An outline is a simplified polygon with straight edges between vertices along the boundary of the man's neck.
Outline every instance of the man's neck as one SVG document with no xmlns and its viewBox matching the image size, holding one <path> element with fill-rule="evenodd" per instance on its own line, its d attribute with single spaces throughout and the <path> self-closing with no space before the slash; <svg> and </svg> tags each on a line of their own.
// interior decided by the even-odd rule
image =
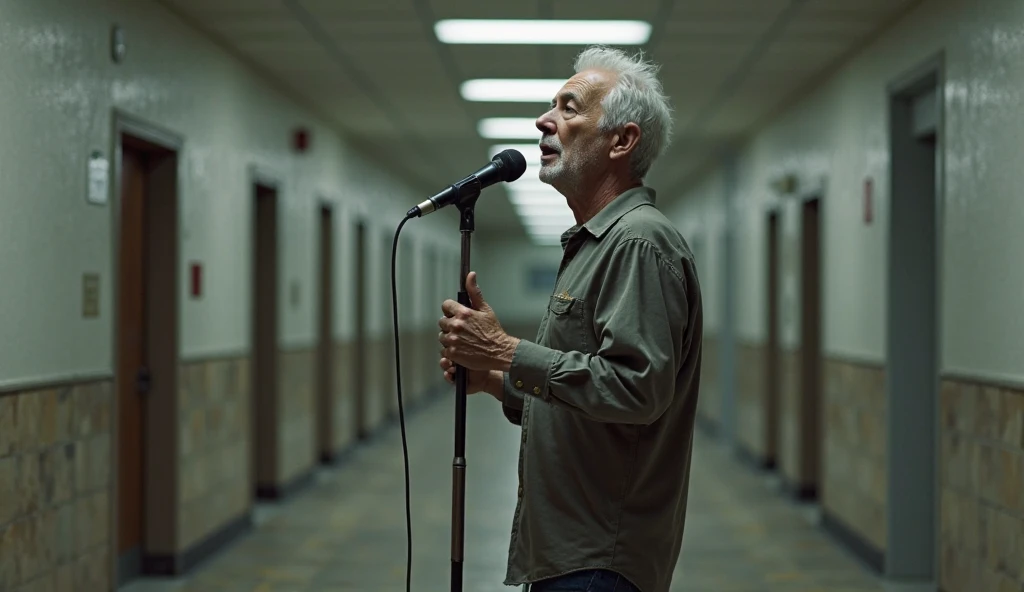
<svg viewBox="0 0 1024 592">
<path fill-rule="evenodd" d="M 642 186 L 642 182 L 629 179 L 617 178 L 611 175 L 604 175 L 591 186 L 583 188 L 579 193 L 568 198 L 567 202 L 574 213 L 579 225 L 585 224 L 619 196 L 627 190 Z"/>
</svg>

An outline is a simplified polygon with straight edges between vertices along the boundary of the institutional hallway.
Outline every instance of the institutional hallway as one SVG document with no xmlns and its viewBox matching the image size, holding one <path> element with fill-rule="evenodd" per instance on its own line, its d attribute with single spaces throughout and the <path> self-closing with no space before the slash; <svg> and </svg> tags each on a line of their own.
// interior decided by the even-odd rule
<svg viewBox="0 0 1024 592">
<path fill-rule="evenodd" d="M 338 468 L 322 471 L 316 483 L 284 504 L 260 507 L 257 529 L 202 565 L 187 581 L 142 581 L 122 589 L 131 592 L 226 592 L 319 591 L 399 592 L 404 590 L 405 524 L 401 436 L 396 424 L 374 440 L 354 451 Z M 771 484 L 727 455 L 714 439 L 698 434 L 688 517 L 689 524 L 674 589 L 689 592 L 864 592 L 882 589 L 869 574 L 810 522 L 809 511 L 797 507 L 772 490 Z M 506 422 L 492 399 L 473 395 L 468 404 L 467 439 L 468 480 L 467 497 L 466 592 L 517 590 L 502 584 L 517 488 L 516 469 L 518 429 Z M 451 473 L 454 415 L 449 398 L 435 398 L 406 417 L 411 465 L 414 551 L 413 590 L 420 592 L 448 591 L 450 567 Z"/>
</svg>

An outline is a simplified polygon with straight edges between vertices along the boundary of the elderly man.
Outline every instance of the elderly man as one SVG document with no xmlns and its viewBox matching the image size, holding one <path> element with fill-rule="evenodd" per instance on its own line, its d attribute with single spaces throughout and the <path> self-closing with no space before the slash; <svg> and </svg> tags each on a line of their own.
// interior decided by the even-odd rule
<svg viewBox="0 0 1024 592">
<path fill-rule="evenodd" d="M 668 144 L 671 132 L 671 112 L 652 65 L 612 49 L 593 46 L 578 55 L 575 73 L 536 122 L 542 133 L 540 178 L 564 195 L 578 222 L 562 235 L 563 256 L 556 283 L 535 342 L 507 335 L 481 293 L 475 271 L 466 278 L 472 309 L 451 300 L 443 302 L 439 339 L 444 348 L 440 365 L 449 383 L 454 380 L 454 363 L 468 368 L 467 392 L 488 392 L 501 402 L 505 415 L 522 430 L 519 466 L 519 497 L 512 530 L 506 585 L 529 583 L 534 592 L 574 590 L 668 592 L 680 550 L 685 518 L 702 341 L 702 299 L 692 253 L 676 229 L 655 206 L 655 193 L 642 183 L 651 165 Z"/>
</svg>

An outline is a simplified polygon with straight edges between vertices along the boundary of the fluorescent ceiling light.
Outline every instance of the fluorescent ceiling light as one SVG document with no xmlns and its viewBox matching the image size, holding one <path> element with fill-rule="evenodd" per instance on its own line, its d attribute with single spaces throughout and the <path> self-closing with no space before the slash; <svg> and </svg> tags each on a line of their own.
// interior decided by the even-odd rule
<svg viewBox="0 0 1024 592">
<path fill-rule="evenodd" d="M 482 119 L 478 124 L 478 132 L 482 137 L 492 139 L 526 139 L 540 141 L 542 134 L 536 125 L 536 118 L 495 117 Z"/>
<path fill-rule="evenodd" d="M 555 97 L 566 81 L 558 79 L 476 79 L 464 82 L 460 87 L 460 91 L 463 98 L 469 101 L 492 102 L 525 102 L 548 103 Z"/>
<path fill-rule="evenodd" d="M 572 20 L 456 19 L 438 21 L 435 25 L 435 34 L 441 42 L 453 44 L 537 44 L 570 45 L 604 44 L 613 45 L 642 45 L 650 39 L 651 25 L 647 22 L 632 20 Z"/>
</svg>

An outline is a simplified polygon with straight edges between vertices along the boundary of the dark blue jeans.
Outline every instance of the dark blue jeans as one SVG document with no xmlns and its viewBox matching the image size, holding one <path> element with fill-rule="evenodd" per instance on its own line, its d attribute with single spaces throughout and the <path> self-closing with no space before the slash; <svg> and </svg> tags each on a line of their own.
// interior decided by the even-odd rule
<svg viewBox="0 0 1024 592">
<path fill-rule="evenodd" d="M 530 592 L 640 592 L 638 588 L 633 585 L 625 578 L 614 572 L 606 570 L 584 570 L 533 583 L 529 588 Z"/>
</svg>

